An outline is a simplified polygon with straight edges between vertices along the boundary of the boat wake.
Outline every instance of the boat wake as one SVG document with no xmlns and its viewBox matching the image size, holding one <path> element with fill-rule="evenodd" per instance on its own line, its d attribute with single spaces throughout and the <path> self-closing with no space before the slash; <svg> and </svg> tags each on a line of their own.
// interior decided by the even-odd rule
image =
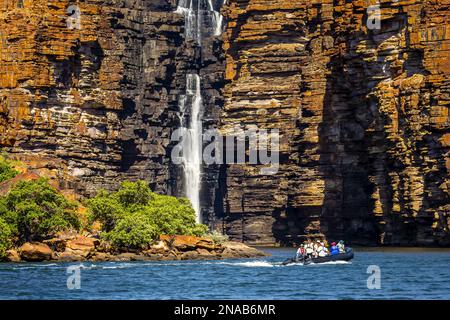
<svg viewBox="0 0 450 320">
<path fill-rule="evenodd" d="M 287 265 L 282 265 L 282 263 L 280 262 L 272 262 L 264 260 L 253 260 L 255 261 L 237 262 L 216 262 L 215 264 L 234 266 L 241 267 L 268 267 L 270 268 L 275 267 L 279 267 L 302 266 L 309 266 L 330 265 L 334 265 L 351 264 L 351 262 L 347 261 L 332 261 L 321 263 L 312 263 L 308 265 L 303 265 L 303 263 L 295 263 Z"/>
<path fill-rule="evenodd" d="M 303 265 L 303 263 L 291 263 L 287 265 L 282 265 L 282 263 L 278 262 L 263 260 L 239 261 L 229 261 L 187 261 L 149 262 L 141 263 L 143 262 L 109 262 L 97 264 L 89 263 L 80 263 L 68 264 L 77 266 L 81 269 L 85 270 L 98 269 L 117 269 L 138 268 L 144 266 L 148 267 L 169 266 L 184 267 L 192 265 L 220 265 L 233 267 L 256 268 L 290 267 L 295 266 L 306 266 L 333 265 L 340 265 L 351 264 L 351 261 L 332 261 L 321 263 L 311 263 L 307 265 Z M 52 263 L 48 264 L 30 264 L 14 266 L 14 270 L 43 268 L 53 268 L 58 269 L 67 267 L 67 265 Z"/>
<path fill-rule="evenodd" d="M 278 266 L 275 264 L 267 261 L 261 260 L 256 260 L 256 261 L 236 262 L 220 262 L 216 264 L 227 265 L 244 267 L 273 267 Z"/>
</svg>

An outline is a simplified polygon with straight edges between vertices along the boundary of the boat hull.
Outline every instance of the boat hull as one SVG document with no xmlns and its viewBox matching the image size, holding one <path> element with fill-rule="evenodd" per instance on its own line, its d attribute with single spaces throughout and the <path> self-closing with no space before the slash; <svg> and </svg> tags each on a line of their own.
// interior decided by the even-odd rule
<svg viewBox="0 0 450 320">
<path fill-rule="evenodd" d="M 305 265 L 310 264 L 312 263 L 317 264 L 335 261 L 349 261 L 353 259 L 354 255 L 353 251 L 350 249 L 345 253 L 323 257 L 319 257 L 310 259 L 301 259 L 297 260 L 293 258 L 288 259 L 281 264 L 285 265 L 297 263 L 301 263 Z"/>
</svg>

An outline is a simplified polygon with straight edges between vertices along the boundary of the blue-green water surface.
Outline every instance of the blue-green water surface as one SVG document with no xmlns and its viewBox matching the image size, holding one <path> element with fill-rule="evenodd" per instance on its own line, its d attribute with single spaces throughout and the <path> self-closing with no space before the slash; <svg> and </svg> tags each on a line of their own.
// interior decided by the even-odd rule
<svg viewBox="0 0 450 320">
<path fill-rule="evenodd" d="M 303 265 L 281 266 L 280 262 L 292 255 L 293 249 L 263 249 L 273 256 L 257 259 L 209 261 L 120 262 L 46 263 L 0 263 L 0 299 L 244 299 L 248 300 L 269 299 L 293 299 L 297 300 L 324 299 L 450 299 L 450 252 L 446 250 L 355 250 L 355 259 L 348 263 L 343 262 L 302 266 Z M 80 289 L 68 289 L 68 277 L 75 275 L 72 271 L 66 269 L 71 266 L 80 266 Z M 374 277 L 373 270 L 380 270 L 379 282 Z M 69 278 L 69 287 L 73 287 L 74 278 Z M 368 289 L 368 281 L 371 288 L 380 285 L 380 289 Z"/>
</svg>

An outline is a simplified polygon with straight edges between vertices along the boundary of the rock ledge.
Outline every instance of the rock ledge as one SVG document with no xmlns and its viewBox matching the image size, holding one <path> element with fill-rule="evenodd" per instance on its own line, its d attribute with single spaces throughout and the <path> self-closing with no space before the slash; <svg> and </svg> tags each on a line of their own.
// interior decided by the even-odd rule
<svg viewBox="0 0 450 320">
<path fill-rule="evenodd" d="M 62 261 L 66 262 L 75 261 L 140 261 L 151 260 L 155 261 L 172 260 L 213 260 L 247 258 L 251 258 L 268 256 L 268 254 L 259 250 L 238 242 L 228 241 L 221 243 L 216 243 L 212 240 L 205 237 L 183 236 L 176 236 L 162 235 L 159 240 L 145 250 L 128 250 L 124 248 L 120 250 L 113 250 L 109 244 L 92 236 L 87 236 L 76 234 L 69 236 L 66 235 L 40 242 L 28 242 L 16 249 L 12 249 L 8 251 L 7 260 L 11 262 L 35 261 Z"/>
</svg>

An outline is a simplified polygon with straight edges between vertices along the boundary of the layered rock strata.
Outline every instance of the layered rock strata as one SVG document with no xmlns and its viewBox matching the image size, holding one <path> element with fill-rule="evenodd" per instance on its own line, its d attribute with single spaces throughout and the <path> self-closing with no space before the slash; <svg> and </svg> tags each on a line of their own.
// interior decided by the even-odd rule
<svg viewBox="0 0 450 320">
<path fill-rule="evenodd" d="M 362 244 L 415 245 L 450 245 L 449 148 L 449 4 L 445 1 L 315 1 L 231 0 L 225 13 L 229 26 L 225 35 L 226 69 L 225 106 L 221 121 L 221 129 L 226 135 L 234 124 L 280 129 L 280 170 L 276 176 L 261 176 L 257 167 L 243 164 L 227 166 L 223 173 L 222 188 L 225 195 L 222 202 L 224 229 L 235 238 L 255 243 L 296 243 L 308 236 L 343 238 Z M 374 16 L 366 9 L 378 3 L 381 9 L 381 30 L 372 30 L 366 22 Z"/>
<path fill-rule="evenodd" d="M 74 4 L 66 0 L 5 1 L 0 2 L 0 146 L 28 166 L 30 174 L 50 177 L 59 183 L 59 189 L 72 189 L 76 194 L 91 195 L 101 188 L 114 189 L 121 180 L 145 179 L 159 193 L 182 194 L 181 171 L 171 163 L 171 133 L 180 126 L 178 99 L 186 90 L 186 74 L 193 72 L 200 74 L 205 107 L 204 128 L 219 126 L 224 135 L 231 135 L 235 127 L 280 130 L 280 166 L 277 175 L 262 175 L 259 166 L 240 164 L 203 167 L 201 203 L 205 222 L 228 233 L 234 239 L 261 244 L 293 244 L 308 237 L 344 238 L 354 243 L 376 245 L 450 245 L 449 224 L 450 133 L 449 128 L 449 1 L 390 0 L 376 1 L 313 0 L 228 0 L 223 11 L 227 26 L 223 41 L 214 37 L 202 41 L 202 49 L 184 36 L 185 17 L 175 13 L 177 0 L 130 1 L 90 0 Z M 381 30 L 368 29 L 368 6 L 380 4 Z"/>
<path fill-rule="evenodd" d="M 4 1 L 0 8 L 1 42 L 0 105 L 0 143 L 17 158 L 27 163 L 30 168 L 68 182 L 82 194 L 93 194 L 100 188 L 112 189 L 122 180 L 144 179 L 150 181 L 154 189 L 163 192 L 170 191 L 170 133 L 178 126 L 177 107 L 178 86 L 183 83 L 184 65 L 190 62 L 192 53 L 183 39 L 184 18 L 175 12 L 176 0 L 140 1 L 87 1 L 76 4 L 63 0 L 58 1 Z"/>
</svg>

